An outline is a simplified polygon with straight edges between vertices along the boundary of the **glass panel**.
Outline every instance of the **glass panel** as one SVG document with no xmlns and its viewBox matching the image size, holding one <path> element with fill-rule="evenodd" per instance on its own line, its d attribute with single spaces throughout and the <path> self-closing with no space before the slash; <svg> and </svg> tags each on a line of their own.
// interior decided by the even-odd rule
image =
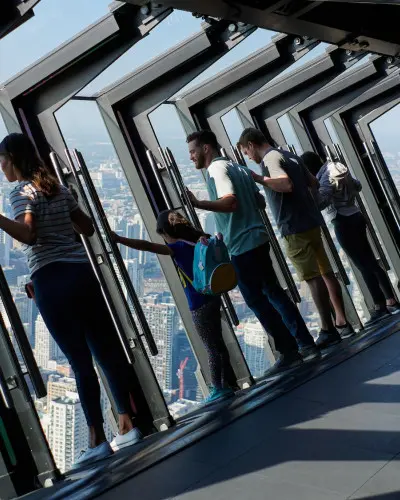
<svg viewBox="0 0 400 500">
<path fill-rule="evenodd" d="M 200 171 L 195 169 L 189 158 L 186 141 L 186 137 L 175 107 L 171 105 L 162 105 L 150 115 L 152 125 L 161 146 L 170 148 L 174 155 L 186 186 L 200 199 L 209 199 L 203 175 Z M 240 292 L 237 288 L 230 293 L 231 300 L 241 323 L 235 330 L 237 336 L 251 373 L 256 377 L 262 376 L 273 360 L 267 338 L 263 329 L 251 310 L 246 305 Z M 196 209 L 204 230 L 212 234 L 216 231 L 213 213 Z M 168 122 L 168 129 L 164 126 Z"/>
<path fill-rule="evenodd" d="M 172 413 L 182 414 L 196 408 L 202 398 L 195 374 L 197 363 L 186 335 L 183 324 L 156 255 L 127 248 L 121 246 L 121 253 L 159 350 L 159 354 L 155 356 L 148 354 L 157 378 Z M 143 221 L 120 164 L 96 104 L 92 101 L 70 101 L 57 114 L 57 119 L 69 147 L 79 149 L 85 158 L 100 199 L 105 210 L 111 229 L 126 237 L 147 239 L 147 233 Z M 77 138 L 71 119 L 74 114 L 85 118 L 94 128 L 90 134 Z M 179 400 L 179 380 L 176 375 L 180 367 L 180 363 L 188 358 L 184 373 L 184 391 L 183 398 Z"/>
<path fill-rule="evenodd" d="M 178 95 L 184 93 L 204 81 L 213 76 L 244 58 L 248 57 L 253 52 L 269 44 L 272 37 L 277 33 L 259 28 L 253 33 L 208 68 L 188 84 L 175 95 Z"/>
<path fill-rule="evenodd" d="M 328 224 L 328 228 L 351 282 L 349 290 L 350 290 L 353 301 L 362 322 L 364 322 L 370 318 L 366 316 L 366 308 L 362 306 L 364 298 L 358 286 L 349 262 L 347 256 L 337 241 L 332 224 Z M 352 175 L 355 177 L 355 175 L 345 149 L 332 123 L 332 119 L 328 117 L 324 122 L 329 135 L 333 143 L 339 144 L 347 165 Z M 362 190 L 360 194 L 368 215 L 382 248 L 386 254 L 385 249 L 380 237 L 379 232 L 371 215 Z M 388 270 L 388 274 L 394 287 L 396 287 L 397 280 L 392 270 Z M 386 256 L 387 260 L 389 261 L 387 254 Z"/>
<path fill-rule="evenodd" d="M 287 114 L 286 115 L 281 116 L 277 121 L 282 132 L 285 138 L 286 144 L 290 146 L 294 146 L 295 150 L 296 150 L 296 154 L 300 155 L 304 152 L 298 139 L 293 126 Z"/>
<path fill-rule="evenodd" d="M 386 164 L 397 190 L 400 192 L 400 152 L 398 146 L 398 120 L 400 116 L 400 103 L 389 110 L 374 121 L 370 123 L 370 128 L 381 151 Z M 391 270 L 388 272 L 395 291 L 398 287 L 396 276 L 394 272 Z M 381 247 L 385 250 L 385 247 L 381 243 Z M 379 233 L 377 230 L 376 233 L 379 238 Z"/>
<path fill-rule="evenodd" d="M 90 95 L 101 90 L 123 76 L 133 71 L 153 58 L 189 37 L 193 34 L 201 30 L 201 19 L 194 18 L 191 13 L 180 11 L 172 11 L 174 12 L 155 28 L 151 32 L 150 36 L 145 37 L 131 48 L 80 92 L 77 94 L 85 96 Z"/>
<path fill-rule="evenodd" d="M 35 16 L 0 41 L 0 61 L 4 62 L 0 66 L 0 82 L 5 81 L 43 56 L 109 12 L 108 7 L 110 0 L 87 0 L 83 2 L 79 0 L 70 0 L 66 2 L 62 0 L 43 0 L 34 7 Z"/>
</svg>

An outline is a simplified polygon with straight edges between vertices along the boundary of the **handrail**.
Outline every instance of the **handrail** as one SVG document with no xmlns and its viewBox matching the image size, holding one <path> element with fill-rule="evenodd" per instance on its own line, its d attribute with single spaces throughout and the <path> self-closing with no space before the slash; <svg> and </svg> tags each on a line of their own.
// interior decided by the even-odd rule
<svg viewBox="0 0 400 500">
<path fill-rule="evenodd" d="M 363 142 L 363 145 L 376 177 L 381 188 L 387 203 L 399 229 L 400 229 L 400 226 L 399 221 L 397 215 L 394 210 L 391 200 L 387 191 L 387 189 L 384 184 L 377 166 L 374 160 L 366 142 Z"/>
<path fill-rule="evenodd" d="M 85 183 L 99 219 L 108 243 L 111 249 L 119 270 L 122 279 L 127 290 L 127 293 L 132 303 L 142 331 L 139 335 L 145 338 L 151 353 L 155 357 L 158 353 L 158 349 L 137 295 L 132 283 L 116 242 L 113 239 L 111 234 L 112 232 L 107 218 L 88 170 L 82 155 L 78 150 L 75 149 L 72 151 Z M 78 183 L 79 181 L 78 172 L 73 164 L 72 168 Z M 134 324 L 133 318 L 131 319 Z"/>
<path fill-rule="evenodd" d="M 147 158 L 155 176 L 160 190 L 164 199 L 165 203 L 169 210 L 173 208 L 173 204 L 169 195 L 169 194 L 166 189 L 153 153 L 149 150 L 147 150 L 146 153 Z"/>
<path fill-rule="evenodd" d="M 130 347 L 126 338 L 123 333 L 124 330 L 110 293 L 105 279 L 99 268 L 98 258 L 93 250 L 88 237 L 81 234 L 80 236 L 94 273 L 99 283 L 108 309 L 114 324 L 126 357 L 129 363 L 132 364 L 134 360 L 130 353 Z M 50 158 L 53 166 L 60 183 L 64 186 L 68 188 L 68 183 L 67 183 L 58 157 L 56 153 L 50 152 Z M 92 222 L 95 228 L 96 233 L 100 235 L 96 220 L 95 221 L 89 204 L 84 192 L 81 192 L 83 203 L 90 216 L 92 216 Z M 99 240 L 106 263 L 111 270 L 112 264 L 99 235 Z M 68 150 L 65 150 L 70 167 L 73 164 L 72 159 Z M 135 331 L 136 331 L 136 325 L 132 324 Z M 117 281 L 117 286 L 120 284 Z M 71 173 L 72 170 L 67 173 Z"/>
</svg>

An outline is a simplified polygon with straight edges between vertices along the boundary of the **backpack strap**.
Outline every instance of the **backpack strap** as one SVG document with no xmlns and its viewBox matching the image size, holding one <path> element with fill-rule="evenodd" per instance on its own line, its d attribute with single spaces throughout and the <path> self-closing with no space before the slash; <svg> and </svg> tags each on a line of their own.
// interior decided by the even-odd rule
<svg viewBox="0 0 400 500">
<path fill-rule="evenodd" d="M 188 283 L 193 284 L 193 282 L 175 261 L 177 267 L 178 273 L 179 276 L 181 281 L 184 288 L 186 288 L 187 284 Z"/>
</svg>

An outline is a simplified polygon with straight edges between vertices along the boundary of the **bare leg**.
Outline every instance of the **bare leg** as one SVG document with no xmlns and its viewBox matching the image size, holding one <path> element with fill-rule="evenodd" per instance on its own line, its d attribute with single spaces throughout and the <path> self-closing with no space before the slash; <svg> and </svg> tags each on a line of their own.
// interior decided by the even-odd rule
<svg viewBox="0 0 400 500">
<path fill-rule="evenodd" d="M 119 432 L 122 436 L 123 435 L 127 433 L 131 430 L 132 430 L 134 426 L 132 420 L 132 419 L 129 414 L 125 413 L 126 414 L 119 414 Z"/>
<path fill-rule="evenodd" d="M 339 282 L 333 273 L 329 273 L 322 276 L 328 289 L 330 300 L 334 308 L 335 312 L 335 318 L 337 326 L 344 326 L 347 322 L 345 313 L 343 297 L 341 287 Z"/>
<path fill-rule="evenodd" d="M 317 308 L 321 321 L 321 329 L 327 331 L 331 331 L 334 327 L 331 315 L 331 313 L 328 289 L 324 280 L 321 276 L 319 276 L 307 281 L 314 302 Z"/>
</svg>

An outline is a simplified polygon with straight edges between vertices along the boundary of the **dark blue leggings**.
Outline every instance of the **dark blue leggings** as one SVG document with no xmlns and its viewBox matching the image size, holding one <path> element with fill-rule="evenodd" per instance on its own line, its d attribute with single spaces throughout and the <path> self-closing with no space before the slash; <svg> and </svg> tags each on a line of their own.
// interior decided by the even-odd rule
<svg viewBox="0 0 400 500">
<path fill-rule="evenodd" d="M 81 404 L 89 426 L 101 425 L 103 421 L 100 402 L 100 389 L 97 375 L 94 368 L 92 355 L 101 368 L 107 380 L 119 413 L 130 413 L 129 374 L 129 364 L 114 332 L 115 328 L 102 295 L 101 290 L 90 264 L 57 262 L 39 269 L 32 277 L 37 305 L 46 325 L 52 336 L 67 358 L 74 372 Z"/>
</svg>

